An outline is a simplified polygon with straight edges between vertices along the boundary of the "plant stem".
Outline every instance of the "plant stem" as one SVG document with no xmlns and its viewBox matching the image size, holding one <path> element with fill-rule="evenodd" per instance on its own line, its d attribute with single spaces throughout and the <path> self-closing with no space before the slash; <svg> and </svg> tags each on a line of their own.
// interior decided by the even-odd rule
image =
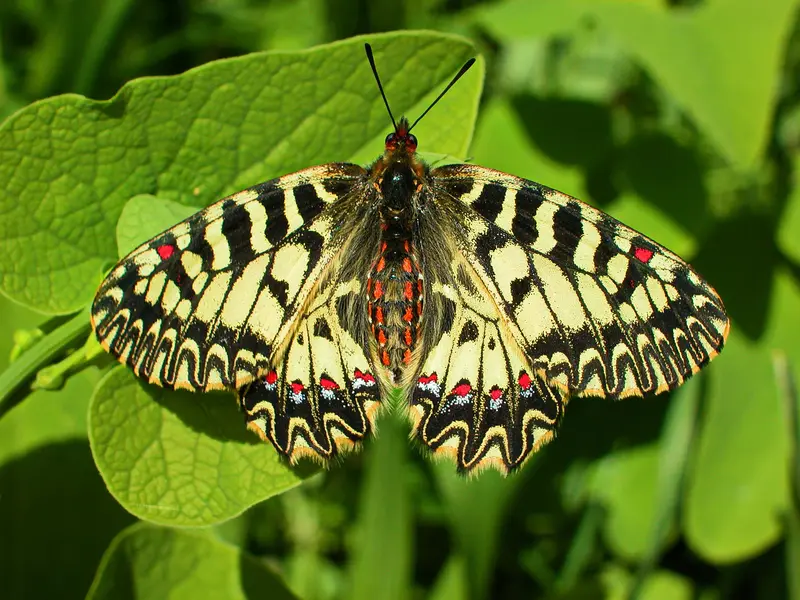
<svg viewBox="0 0 800 600">
<path fill-rule="evenodd" d="M 38 371 L 49 364 L 79 339 L 87 334 L 89 328 L 88 307 L 45 336 L 37 343 L 25 352 L 0 375 L 0 417 L 6 414 L 15 404 L 13 398 L 23 385 L 34 377 Z"/>
</svg>

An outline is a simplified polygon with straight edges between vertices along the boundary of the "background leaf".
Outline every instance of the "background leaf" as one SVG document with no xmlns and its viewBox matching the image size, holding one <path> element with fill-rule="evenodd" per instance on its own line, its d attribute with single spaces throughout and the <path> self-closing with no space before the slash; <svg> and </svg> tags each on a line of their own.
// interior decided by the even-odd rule
<svg viewBox="0 0 800 600">
<path fill-rule="evenodd" d="M 118 251 L 119 256 L 123 257 L 141 244 L 177 223 L 189 217 L 196 212 L 197 208 L 158 198 L 154 196 L 145 194 L 132 197 L 125 205 L 117 223 L 116 232 Z"/>
<path fill-rule="evenodd" d="M 208 525 L 231 518 L 257 502 L 298 485 L 302 479 L 282 463 L 273 448 L 245 430 L 234 398 L 229 394 L 191 394 L 166 391 L 138 382 L 130 372 L 120 367 L 113 370 L 98 384 L 90 403 L 89 434 L 95 462 L 112 495 L 132 514 L 152 522 L 176 525 Z"/>
<path fill-rule="evenodd" d="M 94 600 L 109 599 L 191 598 L 196 599 L 210 598 L 243 599 L 259 596 L 288 600 L 295 598 L 276 574 L 264 564 L 231 546 L 220 542 L 203 533 L 167 529 L 139 523 L 123 531 L 112 543 L 103 559 L 87 597 Z"/>
<path fill-rule="evenodd" d="M 618 0 L 547 0 L 535 3 L 512 0 L 476 12 L 479 19 L 502 38 L 562 34 L 579 27 L 581 18 L 591 18 L 629 52 L 672 96 L 692 117 L 729 160 L 740 167 L 752 168 L 765 148 L 771 111 L 778 88 L 781 56 L 790 31 L 788 26 L 797 6 L 796 0 L 778 0 L 764 4 L 755 4 L 747 0 L 711 1 L 692 9 L 670 10 L 663 4 L 654 2 L 626 2 Z"/>
<path fill-rule="evenodd" d="M 377 597 L 404 599 L 411 597 L 411 558 L 413 543 L 413 508 L 406 468 L 408 445 L 405 433 L 408 424 L 396 414 L 387 414 L 381 419 L 379 432 L 367 460 L 360 509 L 360 521 L 357 525 L 353 540 L 350 569 L 351 577 L 351 594 L 354 599 L 367 599 Z"/>
<path fill-rule="evenodd" d="M 3 596 L 11 598 L 57 597 L 67 599 L 84 597 L 105 547 L 118 532 L 133 520 L 108 493 L 92 459 L 87 439 L 87 408 L 92 389 L 99 377 L 96 369 L 89 369 L 69 379 L 63 389 L 56 391 L 37 391 L 15 406 L 0 421 L 0 578 Z M 13 330 L 41 325 L 42 317 L 0 296 L 0 370 L 8 365 Z"/>
</svg>

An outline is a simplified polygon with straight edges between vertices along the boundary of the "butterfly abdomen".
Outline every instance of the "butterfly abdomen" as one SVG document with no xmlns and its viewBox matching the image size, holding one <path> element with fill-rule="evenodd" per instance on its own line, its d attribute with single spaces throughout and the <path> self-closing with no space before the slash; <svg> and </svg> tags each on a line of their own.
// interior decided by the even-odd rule
<svg viewBox="0 0 800 600">
<path fill-rule="evenodd" d="M 388 217 L 381 224 L 382 233 L 378 256 L 373 264 L 367 284 L 367 310 L 373 338 L 372 347 L 374 360 L 385 367 L 392 375 L 395 382 L 400 381 L 401 373 L 411 364 L 418 338 L 422 309 L 422 280 L 409 219 Z M 395 213 L 390 208 L 387 213 Z"/>
</svg>

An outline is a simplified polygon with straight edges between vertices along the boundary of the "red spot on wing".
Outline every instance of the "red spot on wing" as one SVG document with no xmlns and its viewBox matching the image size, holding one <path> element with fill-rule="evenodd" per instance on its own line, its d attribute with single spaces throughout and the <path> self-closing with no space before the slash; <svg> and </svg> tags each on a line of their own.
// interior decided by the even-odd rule
<svg viewBox="0 0 800 600">
<path fill-rule="evenodd" d="M 354 378 L 360 379 L 364 381 L 371 382 L 375 382 L 374 377 L 370 373 L 366 373 L 359 370 L 360 369 L 354 369 Z"/>
<path fill-rule="evenodd" d="M 381 306 L 377 306 L 375 310 L 375 319 L 379 324 L 383 324 L 384 320 L 383 310 Z"/>
<path fill-rule="evenodd" d="M 413 342 L 412 333 L 410 328 L 408 327 L 407 326 L 404 330 L 404 341 L 407 346 L 411 346 Z"/>
<path fill-rule="evenodd" d="M 386 262 L 384 257 L 381 257 L 378 262 L 376 266 L 376 271 L 379 272 L 383 271 L 385 267 Z"/>
<path fill-rule="evenodd" d="M 390 364 L 390 358 L 388 352 L 384 350 L 381 357 L 381 361 L 384 366 L 389 366 Z"/>
<path fill-rule="evenodd" d="M 490 397 L 494 400 L 497 400 L 501 398 L 502 394 L 502 390 L 495 386 L 491 389 L 489 393 Z"/>
<path fill-rule="evenodd" d="M 407 306 L 405 312 L 403 316 L 403 320 L 407 322 L 411 322 L 413 319 L 413 312 L 412 308 L 409 306 Z"/>
<path fill-rule="evenodd" d="M 408 364 L 411 362 L 412 354 L 410 350 L 406 349 L 404 353 L 403 360 L 404 364 Z"/>
<path fill-rule="evenodd" d="M 422 384 L 426 384 L 432 382 L 438 382 L 438 378 L 437 374 L 434 372 L 427 376 L 420 376 L 418 381 Z"/>
<path fill-rule="evenodd" d="M 648 263 L 654 255 L 653 251 L 647 248 L 641 247 L 637 247 L 634 251 L 634 255 L 636 259 L 643 263 Z"/>
<path fill-rule="evenodd" d="M 387 338 L 384 330 L 380 329 L 377 336 L 377 340 L 381 346 L 385 345 L 387 341 Z"/>
<path fill-rule="evenodd" d="M 272 385 L 273 384 L 277 381 L 277 375 L 276 371 L 273 370 L 268 372 L 265 378 L 265 380 L 268 384 Z"/>
<path fill-rule="evenodd" d="M 323 376 L 320 379 L 320 385 L 323 389 L 330 390 L 339 389 L 338 384 L 332 380 L 327 378 Z"/>
<path fill-rule="evenodd" d="M 303 392 L 304 388 L 303 384 L 299 382 L 292 382 L 290 385 L 291 389 L 294 394 L 299 394 Z"/>
<path fill-rule="evenodd" d="M 373 296 L 376 300 L 381 298 L 383 294 L 383 287 L 381 281 L 375 281 L 374 283 Z"/>
<path fill-rule="evenodd" d="M 156 250 L 162 260 L 167 260 L 175 251 L 175 246 L 170 244 L 165 244 L 157 247 Z"/>
<path fill-rule="evenodd" d="M 410 258 L 406 257 L 403 260 L 402 266 L 403 270 L 407 273 L 411 273 L 412 271 L 412 264 Z"/>
<path fill-rule="evenodd" d="M 411 282 L 407 281 L 404 285 L 404 297 L 409 301 L 413 300 L 413 286 Z"/>
<path fill-rule="evenodd" d="M 452 394 L 460 396 L 467 396 L 472 390 L 471 386 L 467 383 L 461 383 L 455 387 L 451 393 Z"/>
<path fill-rule="evenodd" d="M 526 389 L 530 387 L 531 383 L 531 379 L 529 375 L 524 371 L 519 377 L 518 381 L 521 388 Z"/>
</svg>

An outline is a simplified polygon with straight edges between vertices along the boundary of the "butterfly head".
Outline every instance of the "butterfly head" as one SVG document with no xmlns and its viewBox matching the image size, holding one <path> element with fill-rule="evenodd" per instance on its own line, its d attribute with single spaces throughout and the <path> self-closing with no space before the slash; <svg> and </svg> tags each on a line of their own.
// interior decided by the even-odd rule
<svg viewBox="0 0 800 600">
<path fill-rule="evenodd" d="M 404 117 L 402 117 L 396 127 L 395 131 L 387 136 L 385 142 L 385 148 L 387 153 L 393 153 L 399 151 L 404 151 L 412 154 L 416 151 L 417 145 L 417 138 L 408 130 L 410 129 L 408 120 Z"/>
<path fill-rule="evenodd" d="M 371 46 L 366 42 L 365 51 L 377 84 L 395 131 L 387 136 L 385 143 L 386 156 L 391 155 L 405 154 L 412 155 L 416 152 L 417 140 L 410 132 L 416 125 L 447 92 L 469 69 L 475 62 L 474 58 L 468 60 L 439 95 L 417 119 L 411 125 L 404 116 L 396 123 L 376 68 Z"/>
</svg>

